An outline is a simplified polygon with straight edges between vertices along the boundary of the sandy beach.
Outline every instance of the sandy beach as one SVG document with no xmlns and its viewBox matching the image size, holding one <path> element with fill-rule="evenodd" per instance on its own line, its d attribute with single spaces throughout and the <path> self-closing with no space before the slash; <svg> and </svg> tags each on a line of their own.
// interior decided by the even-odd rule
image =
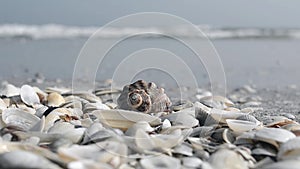
<svg viewBox="0 0 300 169">
<path fill-rule="evenodd" d="M 19 1 L 12 0 L 1 3 L 0 9 L 0 169 L 18 168 L 27 169 L 203 169 L 300 169 L 300 68 L 300 34 L 299 11 L 300 1 L 294 0 L 281 1 L 277 0 L 271 1 L 254 0 L 247 2 L 237 0 L 219 1 L 205 1 L 191 0 L 185 3 L 179 0 L 155 2 L 143 0 L 121 1 L 117 2 L 92 0 L 86 1 L 75 0 L 69 1 L 54 0 L 40 2 L 35 0 Z"/>
</svg>

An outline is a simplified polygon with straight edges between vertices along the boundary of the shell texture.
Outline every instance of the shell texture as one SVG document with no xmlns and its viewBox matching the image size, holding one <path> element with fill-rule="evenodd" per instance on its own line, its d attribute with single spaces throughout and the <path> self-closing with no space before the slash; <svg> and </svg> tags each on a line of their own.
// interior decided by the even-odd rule
<svg viewBox="0 0 300 169">
<path fill-rule="evenodd" d="M 142 80 L 138 80 L 138 81 L 124 87 L 122 92 L 120 96 L 117 101 L 120 109 L 130 110 L 142 112 L 146 113 L 167 112 L 169 111 L 171 104 L 171 102 L 168 96 L 164 93 L 164 89 L 162 88 L 157 87 L 155 83 L 152 82 L 148 83 Z"/>
</svg>

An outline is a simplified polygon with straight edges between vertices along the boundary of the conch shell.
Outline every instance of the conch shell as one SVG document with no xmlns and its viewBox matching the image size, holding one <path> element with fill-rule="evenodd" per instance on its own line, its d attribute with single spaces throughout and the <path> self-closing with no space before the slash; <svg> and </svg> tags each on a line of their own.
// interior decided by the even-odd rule
<svg viewBox="0 0 300 169">
<path fill-rule="evenodd" d="M 138 80 L 132 84 L 128 85 L 125 86 L 120 96 L 117 101 L 119 109 L 131 110 L 136 111 L 147 113 L 165 112 L 169 112 L 170 110 L 171 102 L 168 96 L 164 93 L 164 89 L 162 88 L 157 87 L 155 83 L 152 82 L 148 83 L 142 80 Z"/>
</svg>

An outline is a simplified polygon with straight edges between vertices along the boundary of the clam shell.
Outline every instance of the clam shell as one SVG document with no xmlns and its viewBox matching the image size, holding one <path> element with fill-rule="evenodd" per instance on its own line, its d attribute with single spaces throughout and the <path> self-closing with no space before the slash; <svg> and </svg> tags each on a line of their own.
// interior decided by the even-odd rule
<svg viewBox="0 0 300 169">
<path fill-rule="evenodd" d="M 4 87 L 4 89 L 2 89 L 1 94 L 2 95 L 9 97 L 15 96 L 20 94 L 20 88 L 18 88 L 11 84 L 5 84 Z"/>
<path fill-rule="evenodd" d="M 231 119 L 227 119 L 226 121 L 230 129 L 234 131 L 239 133 L 247 131 L 249 131 L 256 128 L 258 125 L 256 123 L 249 121 L 239 120 Z"/>
<path fill-rule="evenodd" d="M 234 106 L 234 103 L 228 99 L 222 96 L 204 96 L 206 97 L 202 97 L 200 100 L 201 103 L 212 108 L 223 109 L 225 108 Z"/>
<path fill-rule="evenodd" d="M 42 148 L 38 146 L 33 145 L 19 142 L 1 142 L 0 147 L 0 154 L 7 152 L 19 151 L 21 150 L 34 153 L 35 154 L 42 156 L 62 166 L 66 166 L 66 163 L 59 158 L 58 155 L 57 155 L 49 150 Z M 24 160 L 24 157 L 20 158 L 20 159 Z"/>
<path fill-rule="evenodd" d="M 226 149 L 221 149 L 219 150 L 213 154 L 212 155 L 208 160 L 212 167 L 216 169 L 218 168 L 227 169 L 248 169 L 248 165 L 241 155 L 236 152 L 232 150 Z"/>
<path fill-rule="evenodd" d="M 125 133 L 125 135 L 131 136 L 135 136 L 135 135 L 137 131 L 138 130 L 142 130 L 146 132 L 151 132 L 155 130 L 150 126 L 148 122 L 142 121 L 140 121 L 136 123 L 131 126 Z"/>
<path fill-rule="evenodd" d="M 282 144 L 277 155 L 277 159 L 279 160 L 294 159 L 300 159 L 300 137 L 296 137 L 296 138 L 291 139 L 286 142 Z"/>
<path fill-rule="evenodd" d="M 199 122 L 195 117 L 195 115 L 194 111 L 185 112 L 179 111 L 178 112 L 167 115 L 163 117 L 162 116 L 162 120 L 167 119 L 174 125 L 184 126 L 189 127 L 193 127 L 198 125 L 199 123 Z"/>
<path fill-rule="evenodd" d="M 66 138 L 70 140 L 74 143 L 78 143 L 81 140 L 86 129 L 84 128 L 75 128 L 75 126 L 69 123 L 65 122 L 57 122 L 59 123 L 55 123 L 48 131 L 48 133 L 53 134 L 60 134 L 64 136 Z"/>
<path fill-rule="evenodd" d="M 56 107 L 60 106 L 60 105 L 65 103 L 65 99 L 58 93 L 55 92 L 48 94 L 47 98 L 48 104 L 48 106 L 51 106 Z"/>
<path fill-rule="evenodd" d="M 286 161 L 282 161 L 266 165 L 261 167 L 261 169 L 298 169 L 300 165 L 300 161 L 298 160 L 284 160 Z"/>
<path fill-rule="evenodd" d="M 113 141 L 104 141 L 96 144 L 84 145 L 72 145 L 71 147 L 63 148 L 59 148 L 58 151 L 59 156 L 63 159 L 70 162 L 72 161 L 76 161 L 80 160 L 89 159 L 104 163 L 111 164 L 116 157 L 119 158 L 120 161 L 112 167 L 118 168 L 118 167 L 123 160 L 124 162 L 123 158 L 127 156 L 127 152 L 128 150 L 126 145 L 122 143 Z"/>
<path fill-rule="evenodd" d="M 39 132 L 43 131 L 43 130 L 45 126 L 45 116 L 41 116 L 43 117 L 34 125 L 28 130 L 31 131 L 37 131 Z"/>
<path fill-rule="evenodd" d="M 203 163 L 204 162 L 200 159 L 196 157 L 185 157 L 181 159 L 182 161 L 183 166 L 187 167 L 188 168 L 196 168 L 202 165 Z"/>
<path fill-rule="evenodd" d="M 62 169 L 59 166 L 51 162 L 47 159 L 42 156 L 40 156 L 30 152 L 18 150 L 19 151 L 14 151 L 1 154 L 0 155 L 0 168 L 43 168 L 47 167 L 49 169 Z"/>
<path fill-rule="evenodd" d="M 232 111 L 226 111 L 218 109 L 213 108 L 211 111 L 210 115 L 217 121 L 221 122 L 222 123 L 226 123 L 226 119 L 236 119 L 236 118 L 241 116 L 245 114 L 244 113 Z"/>
<path fill-rule="evenodd" d="M 161 124 L 161 119 L 150 115 L 132 111 L 123 110 L 117 109 L 113 109 L 115 110 L 97 110 L 92 112 L 100 121 L 102 123 L 109 126 L 114 128 L 118 128 L 125 131 L 130 127 L 137 122 L 141 121 L 145 121 L 149 123 L 151 126 L 155 126 Z"/>
<path fill-rule="evenodd" d="M 28 130 L 32 127 L 37 123 L 38 123 L 40 119 L 36 116 L 21 110 L 17 108 L 8 108 L 2 112 L 2 118 L 3 122 L 7 125 L 10 125 L 17 126 L 23 129 L 24 130 Z"/>
<path fill-rule="evenodd" d="M 34 89 L 30 86 L 28 85 L 23 85 L 20 90 L 20 92 L 21 100 L 27 105 L 33 106 L 35 104 L 39 104 L 40 102 L 40 100 L 37 94 Z"/>
<path fill-rule="evenodd" d="M 256 133 L 255 131 L 255 139 L 269 143 L 277 147 L 279 146 L 278 143 L 283 143 L 291 139 L 297 137 L 293 133 L 287 130 L 278 128 L 264 128 L 260 130 L 259 129 Z"/>
<path fill-rule="evenodd" d="M 161 168 L 180 169 L 181 167 L 180 160 L 177 159 L 163 154 L 160 154 L 160 155 L 147 158 L 140 160 L 140 164 L 144 169 L 148 169 Z"/>
</svg>

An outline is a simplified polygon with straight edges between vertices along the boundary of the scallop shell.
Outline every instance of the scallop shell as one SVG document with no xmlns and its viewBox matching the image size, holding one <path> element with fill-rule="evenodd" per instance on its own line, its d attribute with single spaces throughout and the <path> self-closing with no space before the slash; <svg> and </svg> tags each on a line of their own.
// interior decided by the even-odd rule
<svg viewBox="0 0 300 169">
<path fill-rule="evenodd" d="M 170 99 L 168 97 L 164 92 L 164 89 L 162 88 L 157 87 L 155 83 L 151 82 L 152 83 L 147 83 L 143 80 L 139 80 L 132 84 L 125 86 L 120 96 L 117 101 L 120 109 L 130 110 L 142 112 L 147 113 L 164 112 L 162 111 L 168 112 L 171 105 Z"/>
</svg>

